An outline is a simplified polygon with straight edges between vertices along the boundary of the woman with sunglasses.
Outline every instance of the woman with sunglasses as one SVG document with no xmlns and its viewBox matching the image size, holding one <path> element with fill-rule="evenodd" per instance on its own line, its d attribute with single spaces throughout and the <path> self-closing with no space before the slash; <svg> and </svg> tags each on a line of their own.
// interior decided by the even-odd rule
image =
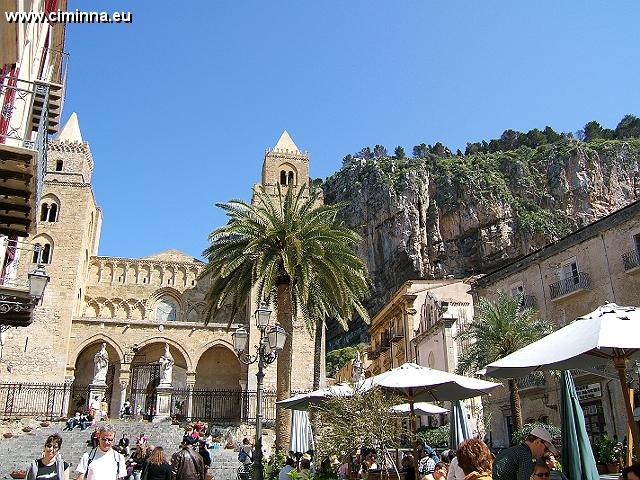
<svg viewBox="0 0 640 480">
<path fill-rule="evenodd" d="M 42 458 L 33 461 L 27 473 L 26 480 L 35 480 L 39 478 L 45 478 L 48 480 L 69 480 L 69 464 L 63 461 L 59 453 L 62 442 L 62 437 L 58 434 L 53 434 L 46 439 Z"/>
<path fill-rule="evenodd" d="M 537 461 L 534 467 L 534 470 L 531 476 L 531 480 L 549 480 L 550 476 L 550 469 L 547 465 L 544 459 L 542 459 Z"/>
</svg>

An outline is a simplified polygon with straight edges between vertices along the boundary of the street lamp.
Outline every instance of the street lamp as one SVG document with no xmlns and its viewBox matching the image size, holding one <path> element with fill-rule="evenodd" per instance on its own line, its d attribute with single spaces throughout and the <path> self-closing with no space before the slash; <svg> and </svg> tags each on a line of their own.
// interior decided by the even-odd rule
<svg viewBox="0 0 640 480">
<path fill-rule="evenodd" d="M 262 388 L 264 376 L 264 368 L 275 361 L 279 352 L 284 346 L 287 335 L 285 330 L 279 325 L 274 325 L 267 332 L 272 311 L 264 303 L 253 313 L 260 333 L 259 344 L 254 346 L 256 354 L 251 356 L 247 350 L 247 346 L 249 334 L 242 325 L 238 326 L 232 335 L 234 348 L 240 361 L 248 365 L 258 361 L 256 403 L 256 443 L 255 447 L 252 480 L 263 480 L 262 449 Z"/>
<path fill-rule="evenodd" d="M 33 300 L 35 304 L 38 304 L 42 298 L 44 294 L 45 289 L 50 279 L 43 266 L 39 264 L 36 269 L 28 274 L 29 282 L 29 293 Z"/>
</svg>

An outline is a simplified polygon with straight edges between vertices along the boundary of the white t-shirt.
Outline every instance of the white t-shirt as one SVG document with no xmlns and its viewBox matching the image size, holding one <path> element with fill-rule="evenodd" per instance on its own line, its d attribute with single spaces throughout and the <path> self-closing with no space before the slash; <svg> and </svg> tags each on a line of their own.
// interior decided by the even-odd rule
<svg viewBox="0 0 640 480">
<path fill-rule="evenodd" d="M 99 447 L 95 452 L 93 459 L 87 468 L 89 457 L 94 451 L 84 453 L 76 469 L 76 473 L 85 475 L 85 480 L 116 480 L 116 478 L 123 478 L 127 476 L 126 465 L 123 456 L 111 449 L 104 453 Z M 118 469 L 118 461 L 120 465 Z"/>
</svg>

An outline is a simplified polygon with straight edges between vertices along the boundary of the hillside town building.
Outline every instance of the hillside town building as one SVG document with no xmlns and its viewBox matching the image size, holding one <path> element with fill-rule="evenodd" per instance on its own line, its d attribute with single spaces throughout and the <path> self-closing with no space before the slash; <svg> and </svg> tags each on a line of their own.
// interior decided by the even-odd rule
<svg viewBox="0 0 640 480">
<path fill-rule="evenodd" d="M 560 327 L 608 302 L 624 306 L 638 305 L 640 293 L 640 202 L 635 202 L 543 248 L 486 275 L 474 281 L 472 292 L 475 298 L 485 297 L 493 301 L 500 290 L 522 298 L 523 306 L 536 308 L 539 316 L 555 323 Z M 625 412 L 617 374 L 604 364 L 602 369 L 572 371 L 583 410 L 588 433 L 592 441 L 598 441 L 605 432 L 622 440 L 627 434 Z M 559 391 L 556 377 L 549 373 L 537 372 L 518 380 L 522 402 L 523 420 L 527 422 L 537 420 L 559 425 Z M 496 394 L 484 399 L 484 407 L 491 420 L 491 438 L 495 446 L 508 446 L 513 432 L 513 424 L 510 411 L 508 393 L 505 388 L 504 395 Z M 638 391 L 638 372 L 636 366 L 629 364 L 628 375 L 632 385 Z"/>
</svg>

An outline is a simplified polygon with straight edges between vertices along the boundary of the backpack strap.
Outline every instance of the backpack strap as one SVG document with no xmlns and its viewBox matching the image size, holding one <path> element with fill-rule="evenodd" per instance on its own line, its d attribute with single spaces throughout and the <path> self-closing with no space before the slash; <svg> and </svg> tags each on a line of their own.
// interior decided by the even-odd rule
<svg viewBox="0 0 640 480">
<path fill-rule="evenodd" d="M 97 452 L 97 448 L 94 448 L 89 454 L 88 458 L 87 467 L 87 472 L 85 473 L 88 473 L 88 470 L 89 466 L 94 459 L 95 456 Z"/>
<path fill-rule="evenodd" d="M 119 476 L 120 458 L 120 454 L 114 450 L 113 450 L 115 462 L 116 462 L 117 469 L 116 480 L 117 480 L 121 477 Z"/>
</svg>

